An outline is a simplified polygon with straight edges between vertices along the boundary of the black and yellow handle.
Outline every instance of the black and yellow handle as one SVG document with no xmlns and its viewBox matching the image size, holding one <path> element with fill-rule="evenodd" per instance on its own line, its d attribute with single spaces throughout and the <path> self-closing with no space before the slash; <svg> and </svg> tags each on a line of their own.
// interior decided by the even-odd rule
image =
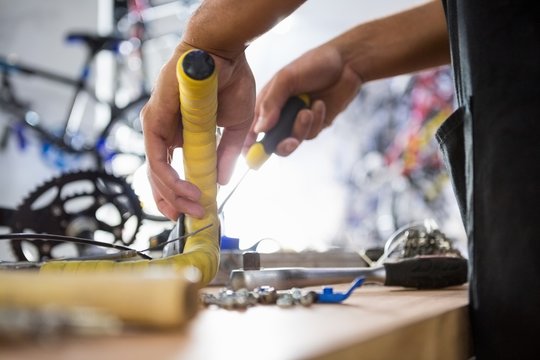
<svg viewBox="0 0 540 360">
<path fill-rule="evenodd" d="M 205 216 L 201 219 L 185 216 L 185 233 L 190 233 L 212 224 L 213 225 L 187 238 L 183 253 L 159 259 L 116 262 L 109 260 L 79 261 L 57 261 L 45 263 L 41 268 L 40 272 L 86 272 L 124 270 L 141 270 L 155 266 L 165 266 L 180 270 L 189 267 L 196 267 L 201 273 L 201 284 L 206 285 L 213 279 L 218 270 L 220 253 L 219 234 L 219 221 L 216 202 L 217 188 L 216 118 L 217 114 L 217 72 L 212 58 L 208 53 L 198 50 L 192 50 L 183 54 L 177 62 L 177 77 L 179 88 L 183 130 L 183 145 L 184 167 L 186 179 L 197 186 L 203 192 L 200 201 L 205 210 Z"/>
<path fill-rule="evenodd" d="M 278 144 L 286 138 L 291 136 L 295 120 L 300 110 L 310 107 L 310 99 L 306 94 L 289 98 L 282 110 L 277 124 L 269 131 L 265 135 L 263 139 L 251 146 L 246 155 L 246 161 L 250 169 L 258 170 L 262 166 L 275 151 Z"/>
</svg>

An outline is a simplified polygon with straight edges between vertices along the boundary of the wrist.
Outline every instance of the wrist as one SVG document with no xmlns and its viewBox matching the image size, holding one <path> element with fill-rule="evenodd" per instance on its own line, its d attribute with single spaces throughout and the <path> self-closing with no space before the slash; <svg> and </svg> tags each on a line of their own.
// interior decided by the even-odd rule
<svg viewBox="0 0 540 360">
<path fill-rule="evenodd" d="M 206 51 L 221 58 L 233 61 L 244 52 L 247 46 L 246 42 L 240 34 L 235 30 L 219 28 L 221 22 L 210 16 L 217 11 L 209 11 L 205 9 L 199 9 L 190 19 L 187 25 L 180 44 L 177 49 L 183 52 L 194 48 Z M 225 19 L 229 17 L 222 15 Z M 210 2 L 208 6 L 212 6 Z"/>
<path fill-rule="evenodd" d="M 377 53 L 378 48 L 376 45 L 376 32 L 373 28 L 372 24 L 368 23 L 356 27 L 340 35 L 331 41 L 332 44 L 340 55 L 342 60 L 343 66 L 349 68 L 360 78 L 363 83 L 373 80 L 377 78 L 373 71 L 373 59 L 377 58 Z"/>
<path fill-rule="evenodd" d="M 191 16 L 183 36 L 183 42 L 192 46 L 230 60 L 234 60 L 241 56 L 251 42 L 274 26 L 282 19 L 290 14 L 306 0 L 252 0 L 248 1 L 226 0 L 204 0 L 195 13 Z"/>
<path fill-rule="evenodd" d="M 358 26 L 341 35 L 334 40 L 343 58 L 344 64 L 351 67 L 360 77 L 365 82 L 395 76 L 445 64 L 449 62 L 448 39 L 443 9 L 440 2 L 435 1 L 400 13 L 366 23 Z M 422 26 L 418 26 L 418 22 L 422 22 Z"/>
<path fill-rule="evenodd" d="M 216 63 L 219 67 L 225 63 L 231 65 L 236 63 L 245 56 L 244 51 L 231 51 L 217 50 L 198 42 L 192 43 L 188 42 L 183 38 L 176 47 L 171 60 L 175 63 L 182 54 L 190 50 L 195 49 L 202 50 L 208 52 L 214 59 Z"/>
</svg>

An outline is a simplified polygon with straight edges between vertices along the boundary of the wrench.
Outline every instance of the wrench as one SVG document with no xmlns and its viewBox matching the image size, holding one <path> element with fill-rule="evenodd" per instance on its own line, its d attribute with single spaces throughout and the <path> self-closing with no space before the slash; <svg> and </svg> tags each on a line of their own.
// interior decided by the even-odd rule
<svg viewBox="0 0 540 360">
<path fill-rule="evenodd" d="M 394 262 L 387 262 L 380 266 L 372 267 L 326 268 L 291 267 L 281 268 L 271 268 L 256 270 L 237 269 L 232 271 L 229 280 L 229 287 L 235 290 L 242 288 L 252 289 L 262 286 L 271 286 L 278 290 L 288 289 L 294 287 L 303 287 L 325 285 L 333 283 L 344 283 L 349 282 L 360 276 L 365 277 L 365 283 L 381 283 L 387 286 L 399 286 L 423 289 L 433 289 L 459 285 L 467 283 L 467 260 L 461 257 L 447 256 L 418 256 L 413 258 L 408 258 Z"/>
</svg>

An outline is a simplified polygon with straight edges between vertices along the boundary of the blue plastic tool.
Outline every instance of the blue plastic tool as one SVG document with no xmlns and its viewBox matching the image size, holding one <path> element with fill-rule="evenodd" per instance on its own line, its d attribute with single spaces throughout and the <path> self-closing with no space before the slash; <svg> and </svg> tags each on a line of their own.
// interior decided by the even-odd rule
<svg viewBox="0 0 540 360">
<path fill-rule="evenodd" d="M 316 294 L 318 295 L 317 302 L 320 303 L 340 303 L 347 299 L 355 289 L 361 286 L 364 282 L 365 278 L 363 277 L 357 277 L 351 284 L 351 286 L 347 292 L 343 293 L 333 291 L 335 290 L 331 287 L 324 287 L 322 293 Z"/>
</svg>

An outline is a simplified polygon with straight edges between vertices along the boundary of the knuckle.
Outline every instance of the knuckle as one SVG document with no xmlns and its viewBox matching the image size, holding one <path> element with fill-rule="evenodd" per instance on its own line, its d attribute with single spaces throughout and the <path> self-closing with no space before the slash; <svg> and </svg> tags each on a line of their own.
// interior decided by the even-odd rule
<svg viewBox="0 0 540 360">
<path fill-rule="evenodd" d="M 151 119 L 151 114 L 152 108 L 150 104 L 150 101 L 148 101 L 141 109 L 139 113 L 139 117 L 140 121 L 143 126 L 143 127 L 148 124 L 150 117 Z"/>
<path fill-rule="evenodd" d="M 291 91 L 293 87 L 294 81 L 294 74 L 292 70 L 288 67 L 284 67 L 276 74 L 275 79 L 276 82 L 279 87 Z"/>
<path fill-rule="evenodd" d="M 152 178 L 158 171 L 158 163 L 153 159 L 147 158 L 147 173 L 150 178 Z"/>
<path fill-rule="evenodd" d="M 169 212 L 169 208 L 163 199 L 162 199 L 156 203 L 157 207 L 160 212 L 164 214 L 168 214 Z"/>
<path fill-rule="evenodd" d="M 147 115 L 148 111 L 147 109 L 147 105 L 144 105 L 139 114 L 139 120 L 141 124 L 141 126 L 144 130 L 144 128 L 146 124 Z"/>
</svg>

